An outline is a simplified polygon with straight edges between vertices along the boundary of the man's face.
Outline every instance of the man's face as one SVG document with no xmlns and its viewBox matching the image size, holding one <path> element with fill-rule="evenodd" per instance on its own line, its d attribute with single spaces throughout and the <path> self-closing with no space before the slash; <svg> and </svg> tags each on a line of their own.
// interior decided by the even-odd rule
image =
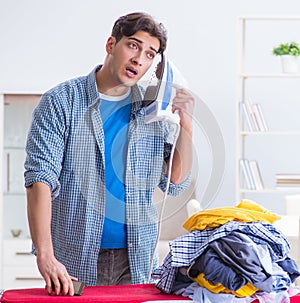
<svg viewBox="0 0 300 303">
<path fill-rule="evenodd" d="M 114 37 L 109 37 L 107 44 L 107 51 L 109 55 L 109 66 L 110 74 L 115 84 L 118 85 L 132 86 L 147 72 L 159 50 L 160 44 L 159 40 L 156 38 L 143 31 L 140 31 L 129 37 L 123 36 L 121 40 L 116 43 Z"/>
</svg>

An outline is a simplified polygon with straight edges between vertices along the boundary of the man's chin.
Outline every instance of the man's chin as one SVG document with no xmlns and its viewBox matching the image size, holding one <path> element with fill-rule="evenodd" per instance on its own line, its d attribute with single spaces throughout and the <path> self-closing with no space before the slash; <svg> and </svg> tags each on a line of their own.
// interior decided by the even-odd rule
<svg viewBox="0 0 300 303">
<path fill-rule="evenodd" d="M 135 85 L 135 83 L 136 85 L 139 79 L 138 80 L 134 79 L 132 79 L 132 80 L 124 82 L 123 85 L 123 86 L 127 87 L 131 87 Z"/>
</svg>

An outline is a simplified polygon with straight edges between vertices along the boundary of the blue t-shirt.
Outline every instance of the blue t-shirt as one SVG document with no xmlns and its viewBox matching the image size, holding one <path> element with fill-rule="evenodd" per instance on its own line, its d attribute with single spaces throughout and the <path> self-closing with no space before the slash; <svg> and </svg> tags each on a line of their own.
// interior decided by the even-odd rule
<svg viewBox="0 0 300 303">
<path fill-rule="evenodd" d="M 101 101 L 99 109 L 102 117 L 105 140 L 105 173 L 106 195 L 106 200 L 105 217 L 101 244 L 101 248 L 123 248 L 127 247 L 125 217 L 125 182 L 124 177 L 127 152 L 127 140 L 128 124 L 130 119 L 131 109 L 131 97 L 130 90 L 125 95 L 116 97 L 103 95 L 100 93 Z"/>
</svg>

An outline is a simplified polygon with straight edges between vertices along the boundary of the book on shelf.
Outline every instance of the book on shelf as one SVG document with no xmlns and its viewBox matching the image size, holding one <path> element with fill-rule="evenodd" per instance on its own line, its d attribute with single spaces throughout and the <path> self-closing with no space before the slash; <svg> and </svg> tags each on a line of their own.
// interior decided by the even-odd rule
<svg viewBox="0 0 300 303">
<path fill-rule="evenodd" d="M 300 189 L 300 174 L 294 173 L 288 174 L 282 173 L 278 173 L 280 174 L 276 174 L 276 187 L 286 187 L 295 188 L 299 187 Z"/>
<path fill-rule="evenodd" d="M 240 102 L 240 112 L 242 113 L 243 119 L 245 122 L 245 124 L 250 132 L 254 131 L 254 128 L 252 120 L 244 102 Z"/>
<path fill-rule="evenodd" d="M 240 166 L 245 183 L 247 189 L 256 190 L 262 190 L 264 187 L 260 171 L 258 164 L 256 160 L 240 159 Z"/>
<path fill-rule="evenodd" d="M 252 174 L 254 181 L 256 191 L 257 190 L 262 190 L 264 188 L 264 184 L 263 183 L 261 173 L 258 164 L 256 160 L 253 160 L 249 161 L 250 170 Z"/>
<path fill-rule="evenodd" d="M 300 172 L 299 174 L 297 173 L 279 173 L 277 174 L 276 175 L 276 179 L 281 180 L 289 180 L 287 179 L 294 180 L 300 180 Z"/>
<path fill-rule="evenodd" d="M 244 118 L 245 123 L 247 127 L 250 132 L 254 131 L 259 132 L 263 132 L 268 131 L 268 127 L 265 119 L 264 116 L 261 105 L 258 103 L 254 103 L 254 104 L 249 100 L 245 100 L 244 102 L 240 102 L 240 110 Z"/>
<path fill-rule="evenodd" d="M 259 131 L 264 131 L 262 132 L 268 131 L 268 127 L 265 119 L 264 116 L 261 105 L 258 103 L 254 103 L 256 104 L 252 104 L 252 108 L 254 113 L 254 115 L 257 121 Z"/>
<path fill-rule="evenodd" d="M 251 179 L 249 167 L 247 164 L 247 160 L 243 159 L 240 159 L 240 167 L 243 175 L 243 179 L 245 182 L 246 188 L 249 189 L 254 189 L 254 184 Z"/>
</svg>

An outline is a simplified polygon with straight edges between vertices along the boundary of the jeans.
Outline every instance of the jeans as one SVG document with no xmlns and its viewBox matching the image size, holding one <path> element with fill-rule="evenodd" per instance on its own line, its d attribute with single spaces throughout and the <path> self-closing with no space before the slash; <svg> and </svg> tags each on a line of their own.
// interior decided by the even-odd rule
<svg viewBox="0 0 300 303">
<path fill-rule="evenodd" d="M 131 284 L 131 277 L 129 264 L 128 257 L 128 252 L 127 247 L 123 249 L 100 249 L 97 266 L 97 285 L 122 285 Z"/>
</svg>

